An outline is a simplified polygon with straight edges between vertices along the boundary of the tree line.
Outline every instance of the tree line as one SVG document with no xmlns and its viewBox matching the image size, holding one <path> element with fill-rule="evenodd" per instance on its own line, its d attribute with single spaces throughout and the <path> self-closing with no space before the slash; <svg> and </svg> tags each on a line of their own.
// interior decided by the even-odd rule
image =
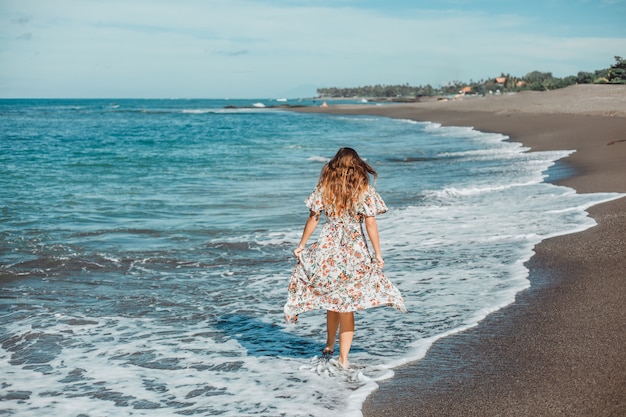
<svg viewBox="0 0 626 417">
<path fill-rule="evenodd" d="M 626 84 L 626 60 L 619 56 L 615 56 L 615 63 L 608 68 L 589 72 L 580 71 L 577 75 L 572 75 L 562 78 L 554 77 L 551 72 L 534 71 L 520 77 L 502 73 L 500 77 L 484 80 L 464 82 L 458 81 L 452 81 L 446 85 L 435 88 L 429 84 L 416 86 L 412 86 L 407 83 L 402 85 L 378 85 L 347 88 L 332 87 L 326 88 L 318 88 L 317 92 L 320 97 L 356 97 L 379 98 L 415 98 L 442 95 L 453 95 L 462 92 L 484 95 L 494 93 L 518 92 L 523 90 L 544 91 L 567 87 L 576 84 Z"/>
</svg>

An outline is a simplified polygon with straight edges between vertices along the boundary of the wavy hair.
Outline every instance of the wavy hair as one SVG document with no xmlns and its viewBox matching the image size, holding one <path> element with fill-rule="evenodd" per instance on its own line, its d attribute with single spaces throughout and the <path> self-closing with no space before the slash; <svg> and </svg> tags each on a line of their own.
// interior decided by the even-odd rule
<svg viewBox="0 0 626 417">
<path fill-rule="evenodd" d="M 321 190 L 326 212 L 333 215 L 340 216 L 347 212 L 351 215 L 356 216 L 358 207 L 369 184 L 369 174 L 373 175 L 375 180 L 377 177 L 377 173 L 372 167 L 359 157 L 358 153 L 353 148 L 340 148 L 336 154 L 322 169 L 318 184 L 319 189 Z"/>
</svg>

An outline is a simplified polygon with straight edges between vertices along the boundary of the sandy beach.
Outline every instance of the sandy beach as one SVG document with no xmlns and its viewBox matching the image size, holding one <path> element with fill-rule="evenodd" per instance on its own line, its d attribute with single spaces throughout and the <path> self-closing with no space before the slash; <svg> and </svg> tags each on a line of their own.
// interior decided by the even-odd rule
<svg viewBox="0 0 626 417">
<path fill-rule="evenodd" d="M 527 264 L 531 287 L 518 294 L 514 303 L 492 314 L 473 328 L 438 341 L 421 361 L 397 369 L 394 378 L 380 382 L 380 388 L 365 401 L 362 411 L 365 417 L 388 416 L 625 416 L 626 409 L 626 197 L 589 208 L 588 213 L 599 225 L 582 232 L 548 239 L 535 246 L 535 255 Z M 579 85 L 548 92 L 532 92 L 449 101 L 432 101 L 407 104 L 365 105 L 330 105 L 326 108 L 302 108 L 295 111 L 347 114 L 367 114 L 461 126 L 470 126 L 482 131 L 502 133 L 536 151 L 545 150 L 577 150 L 560 162 L 572 169 L 573 175 L 552 181 L 580 192 L 626 192 L 626 86 Z"/>
</svg>

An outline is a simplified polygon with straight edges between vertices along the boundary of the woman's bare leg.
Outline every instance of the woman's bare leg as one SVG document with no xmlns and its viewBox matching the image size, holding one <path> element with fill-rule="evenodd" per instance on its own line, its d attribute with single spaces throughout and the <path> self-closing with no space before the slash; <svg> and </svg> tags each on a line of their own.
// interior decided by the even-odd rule
<svg viewBox="0 0 626 417">
<path fill-rule="evenodd" d="M 354 315 L 353 311 L 348 313 L 337 313 L 339 316 L 339 334 L 340 346 L 339 363 L 344 367 L 348 367 L 348 356 L 351 346 L 353 340 L 355 324 L 354 326 Z"/>
<path fill-rule="evenodd" d="M 339 317 L 340 313 L 332 311 L 327 311 L 327 338 L 325 351 L 326 350 L 334 351 L 334 347 L 336 338 L 337 330 L 338 332 L 340 322 Z"/>
</svg>

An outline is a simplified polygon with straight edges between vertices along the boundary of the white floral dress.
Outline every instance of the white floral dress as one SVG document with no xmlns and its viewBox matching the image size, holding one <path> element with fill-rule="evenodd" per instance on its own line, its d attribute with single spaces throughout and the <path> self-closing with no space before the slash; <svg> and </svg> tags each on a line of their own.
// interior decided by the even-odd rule
<svg viewBox="0 0 626 417">
<path fill-rule="evenodd" d="M 288 300 L 284 307 L 285 321 L 296 322 L 299 314 L 316 309 L 321 309 L 339 312 L 351 312 L 378 306 L 391 306 L 402 312 L 407 312 L 402 297 L 398 289 L 385 276 L 370 252 L 365 238 L 363 222 L 365 216 L 374 216 L 386 212 L 387 208 L 383 200 L 373 187 L 369 186 L 355 217 L 346 213 L 340 217 L 333 217 L 324 205 L 321 190 L 317 189 L 304 201 L 311 211 L 317 213 L 324 212 L 326 220 L 317 241 L 301 252 L 300 259 L 293 270 L 288 290 Z"/>
</svg>

